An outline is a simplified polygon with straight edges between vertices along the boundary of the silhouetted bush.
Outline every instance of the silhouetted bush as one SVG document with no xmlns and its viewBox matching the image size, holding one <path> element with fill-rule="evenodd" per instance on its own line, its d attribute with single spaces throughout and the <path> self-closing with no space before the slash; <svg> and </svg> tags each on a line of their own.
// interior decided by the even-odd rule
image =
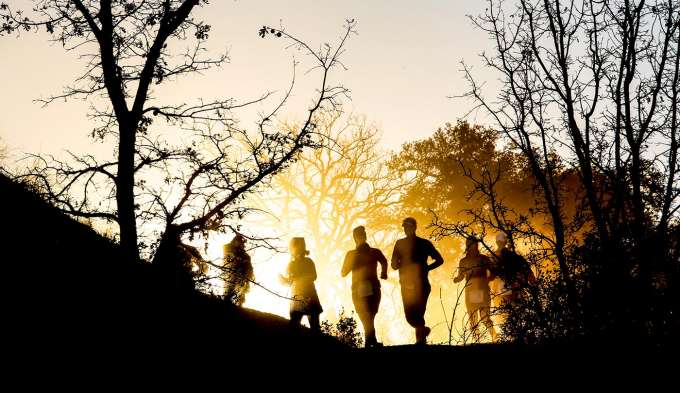
<svg viewBox="0 0 680 393">
<path fill-rule="evenodd" d="M 354 312 L 347 316 L 342 308 L 338 320 L 335 324 L 328 321 L 323 321 L 321 324 L 321 330 L 324 334 L 335 337 L 341 342 L 350 347 L 355 348 L 359 348 L 363 346 L 363 341 L 362 336 L 358 329 L 358 325 L 356 321 L 353 317 Z"/>
<path fill-rule="evenodd" d="M 614 255 L 604 255 L 596 237 L 589 234 L 583 244 L 568 250 L 574 280 L 577 284 L 578 308 L 573 311 L 566 302 L 567 292 L 564 283 L 559 280 L 541 279 L 536 287 L 526 289 L 515 303 L 495 311 L 504 315 L 503 338 L 507 341 L 532 343 L 583 338 L 605 340 L 612 342 L 619 340 L 634 340 L 659 346 L 677 339 L 680 328 L 677 285 L 679 264 L 672 260 L 649 262 L 656 267 L 649 277 L 641 278 L 639 264 L 649 261 L 635 261 L 632 248 L 622 248 Z M 645 254 L 654 259 L 655 251 L 648 248 Z M 629 233 L 630 239 L 622 244 L 634 244 L 633 236 Z M 677 255 L 677 242 L 670 254 Z M 678 227 L 671 227 L 671 233 L 677 233 Z"/>
</svg>

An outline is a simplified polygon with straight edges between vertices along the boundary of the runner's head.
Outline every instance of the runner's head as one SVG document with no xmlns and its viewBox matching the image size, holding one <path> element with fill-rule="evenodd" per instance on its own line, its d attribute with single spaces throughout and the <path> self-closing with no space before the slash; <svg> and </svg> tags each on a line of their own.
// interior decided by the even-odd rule
<svg viewBox="0 0 680 393">
<path fill-rule="evenodd" d="M 366 233 L 365 228 L 364 226 L 359 226 L 353 229 L 353 237 L 357 246 L 359 246 L 365 243 L 366 243 L 367 237 Z"/>
<path fill-rule="evenodd" d="M 229 242 L 234 246 L 238 247 L 242 247 L 244 246 L 246 242 L 246 238 L 242 235 L 238 233 L 234 236 L 234 238 Z"/>
<path fill-rule="evenodd" d="M 416 232 L 417 227 L 417 223 L 414 217 L 408 217 L 403 220 L 402 225 L 404 232 L 407 236 L 414 236 Z"/>
<path fill-rule="evenodd" d="M 289 248 L 291 255 L 295 258 L 301 258 L 310 253 L 306 249 L 306 245 L 304 237 L 295 237 L 291 239 Z"/>
<path fill-rule="evenodd" d="M 479 250 L 478 246 L 479 242 L 475 237 L 468 237 L 466 240 L 466 248 L 465 255 L 469 257 L 479 255 Z"/>
<path fill-rule="evenodd" d="M 499 232 L 496 236 L 496 242 L 498 249 L 502 249 L 506 247 L 508 238 L 507 234 L 503 232 Z"/>
</svg>

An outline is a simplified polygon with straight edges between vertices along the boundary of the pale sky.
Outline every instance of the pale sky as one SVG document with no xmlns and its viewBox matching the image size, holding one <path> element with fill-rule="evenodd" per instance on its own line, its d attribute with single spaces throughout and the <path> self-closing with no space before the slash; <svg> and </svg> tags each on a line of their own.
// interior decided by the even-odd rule
<svg viewBox="0 0 680 393">
<path fill-rule="evenodd" d="M 363 0 L 325 1 L 265 1 L 215 0 L 198 14 L 213 26 L 206 46 L 215 52 L 227 50 L 231 61 L 222 68 L 202 75 L 167 83 L 156 95 L 163 102 L 192 102 L 200 97 L 233 97 L 244 100 L 255 97 L 268 90 L 282 91 L 288 86 L 294 50 L 286 50 L 284 43 L 273 38 L 261 39 L 256 32 L 261 25 L 284 26 L 290 32 L 317 46 L 326 41 L 335 42 L 340 33 L 345 17 L 358 20 L 358 34 L 349 40 L 343 62 L 350 69 L 334 73 L 352 92 L 352 100 L 345 103 L 346 110 L 365 115 L 382 129 L 385 148 L 395 149 L 405 142 L 426 137 L 447 121 L 454 122 L 469 110 L 471 103 L 446 97 L 462 93 L 466 87 L 458 64 L 463 59 L 474 66 L 478 75 L 485 76 L 476 55 L 490 46 L 483 32 L 474 29 L 466 15 L 483 12 L 484 2 L 477 0 L 455 1 L 369 1 Z M 48 42 L 46 32 L 23 34 L 20 38 L 0 37 L 0 73 L 2 77 L 0 88 L 0 136 L 15 158 L 25 152 L 58 154 L 68 148 L 75 152 L 111 151 L 109 145 L 94 144 L 87 136 L 93 124 L 86 116 L 89 103 L 80 101 L 59 102 L 45 108 L 32 100 L 57 93 L 82 70 L 83 65 L 74 52 L 67 53 L 59 45 Z M 317 79 L 302 74 L 311 63 L 298 56 L 302 63 L 298 71 L 299 83 L 295 98 L 284 114 L 293 119 L 303 117 Z M 24 0 L 9 0 L 16 9 L 29 2 Z M 248 114 L 243 114 L 244 122 L 252 121 Z"/>
</svg>

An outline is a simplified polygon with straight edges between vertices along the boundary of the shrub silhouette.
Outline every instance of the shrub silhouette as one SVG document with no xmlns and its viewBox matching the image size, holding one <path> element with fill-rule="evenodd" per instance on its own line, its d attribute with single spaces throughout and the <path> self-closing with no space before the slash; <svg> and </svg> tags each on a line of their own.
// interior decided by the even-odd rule
<svg viewBox="0 0 680 393">
<path fill-rule="evenodd" d="M 353 348 L 359 348 L 363 346 L 363 341 L 362 336 L 358 329 L 358 325 L 353 316 L 353 312 L 349 315 L 345 315 L 344 307 L 343 309 L 341 309 L 338 321 L 334 324 L 328 321 L 323 321 L 321 324 L 321 330 L 324 334 L 335 337 L 341 342 L 346 345 Z"/>
</svg>

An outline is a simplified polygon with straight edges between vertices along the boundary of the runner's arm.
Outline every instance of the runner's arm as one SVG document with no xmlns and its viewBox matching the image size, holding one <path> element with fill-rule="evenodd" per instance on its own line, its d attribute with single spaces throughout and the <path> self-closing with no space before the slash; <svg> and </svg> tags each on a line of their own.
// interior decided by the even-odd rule
<svg viewBox="0 0 680 393">
<path fill-rule="evenodd" d="M 396 244 L 395 244 L 392 255 L 391 260 L 391 266 L 393 270 L 398 270 L 401 266 L 401 257 L 400 253 L 398 249 L 398 245 Z"/>
<path fill-rule="evenodd" d="M 352 269 L 353 267 L 353 261 L 351 257 L 350 258 L 350 253 L 347 253 L 345 257 L 341 271 L 341 276 L 343 277 L 347 276 Z"/>
<path fill-rule="evenodd" d="M 430 250 L 429 255 L 434 261 L 432 264 L 428 265 L 428 271 L 436 269 L 444 263 L 444 260 L 440 253 L 436 249 L 432 243 L 430 241 L 429 246 L 430 244 Z"/>
<path fill-rule="evenodd" d="M 458 271 L 457 275 L 456 275 L 453 280 L 455 284 L 461 281 L 465 278 L 465 272 L 464 274 L 465 269 L 463 265 L 463 261 L 462 259 L 459 263 L 457 270 Z"/>
<path fill-rule="evenodd" d="M 286 270 L 285 275 L 283 274 L 279 274 L 279 279 L 282 284 L 286 285 L 290 285 L 292 284 L 292 280 L 290 270 L 290 264 L 289 264 Z"/>
<path fill-rule="evenodd" d="M 386 257 L 383 254 L 380 250 L 377 250 L 378 261 L 381 267 L 381 273 L 380 278 L 383 279 L 387 279 L 388 266 Z"/>
</svg>

